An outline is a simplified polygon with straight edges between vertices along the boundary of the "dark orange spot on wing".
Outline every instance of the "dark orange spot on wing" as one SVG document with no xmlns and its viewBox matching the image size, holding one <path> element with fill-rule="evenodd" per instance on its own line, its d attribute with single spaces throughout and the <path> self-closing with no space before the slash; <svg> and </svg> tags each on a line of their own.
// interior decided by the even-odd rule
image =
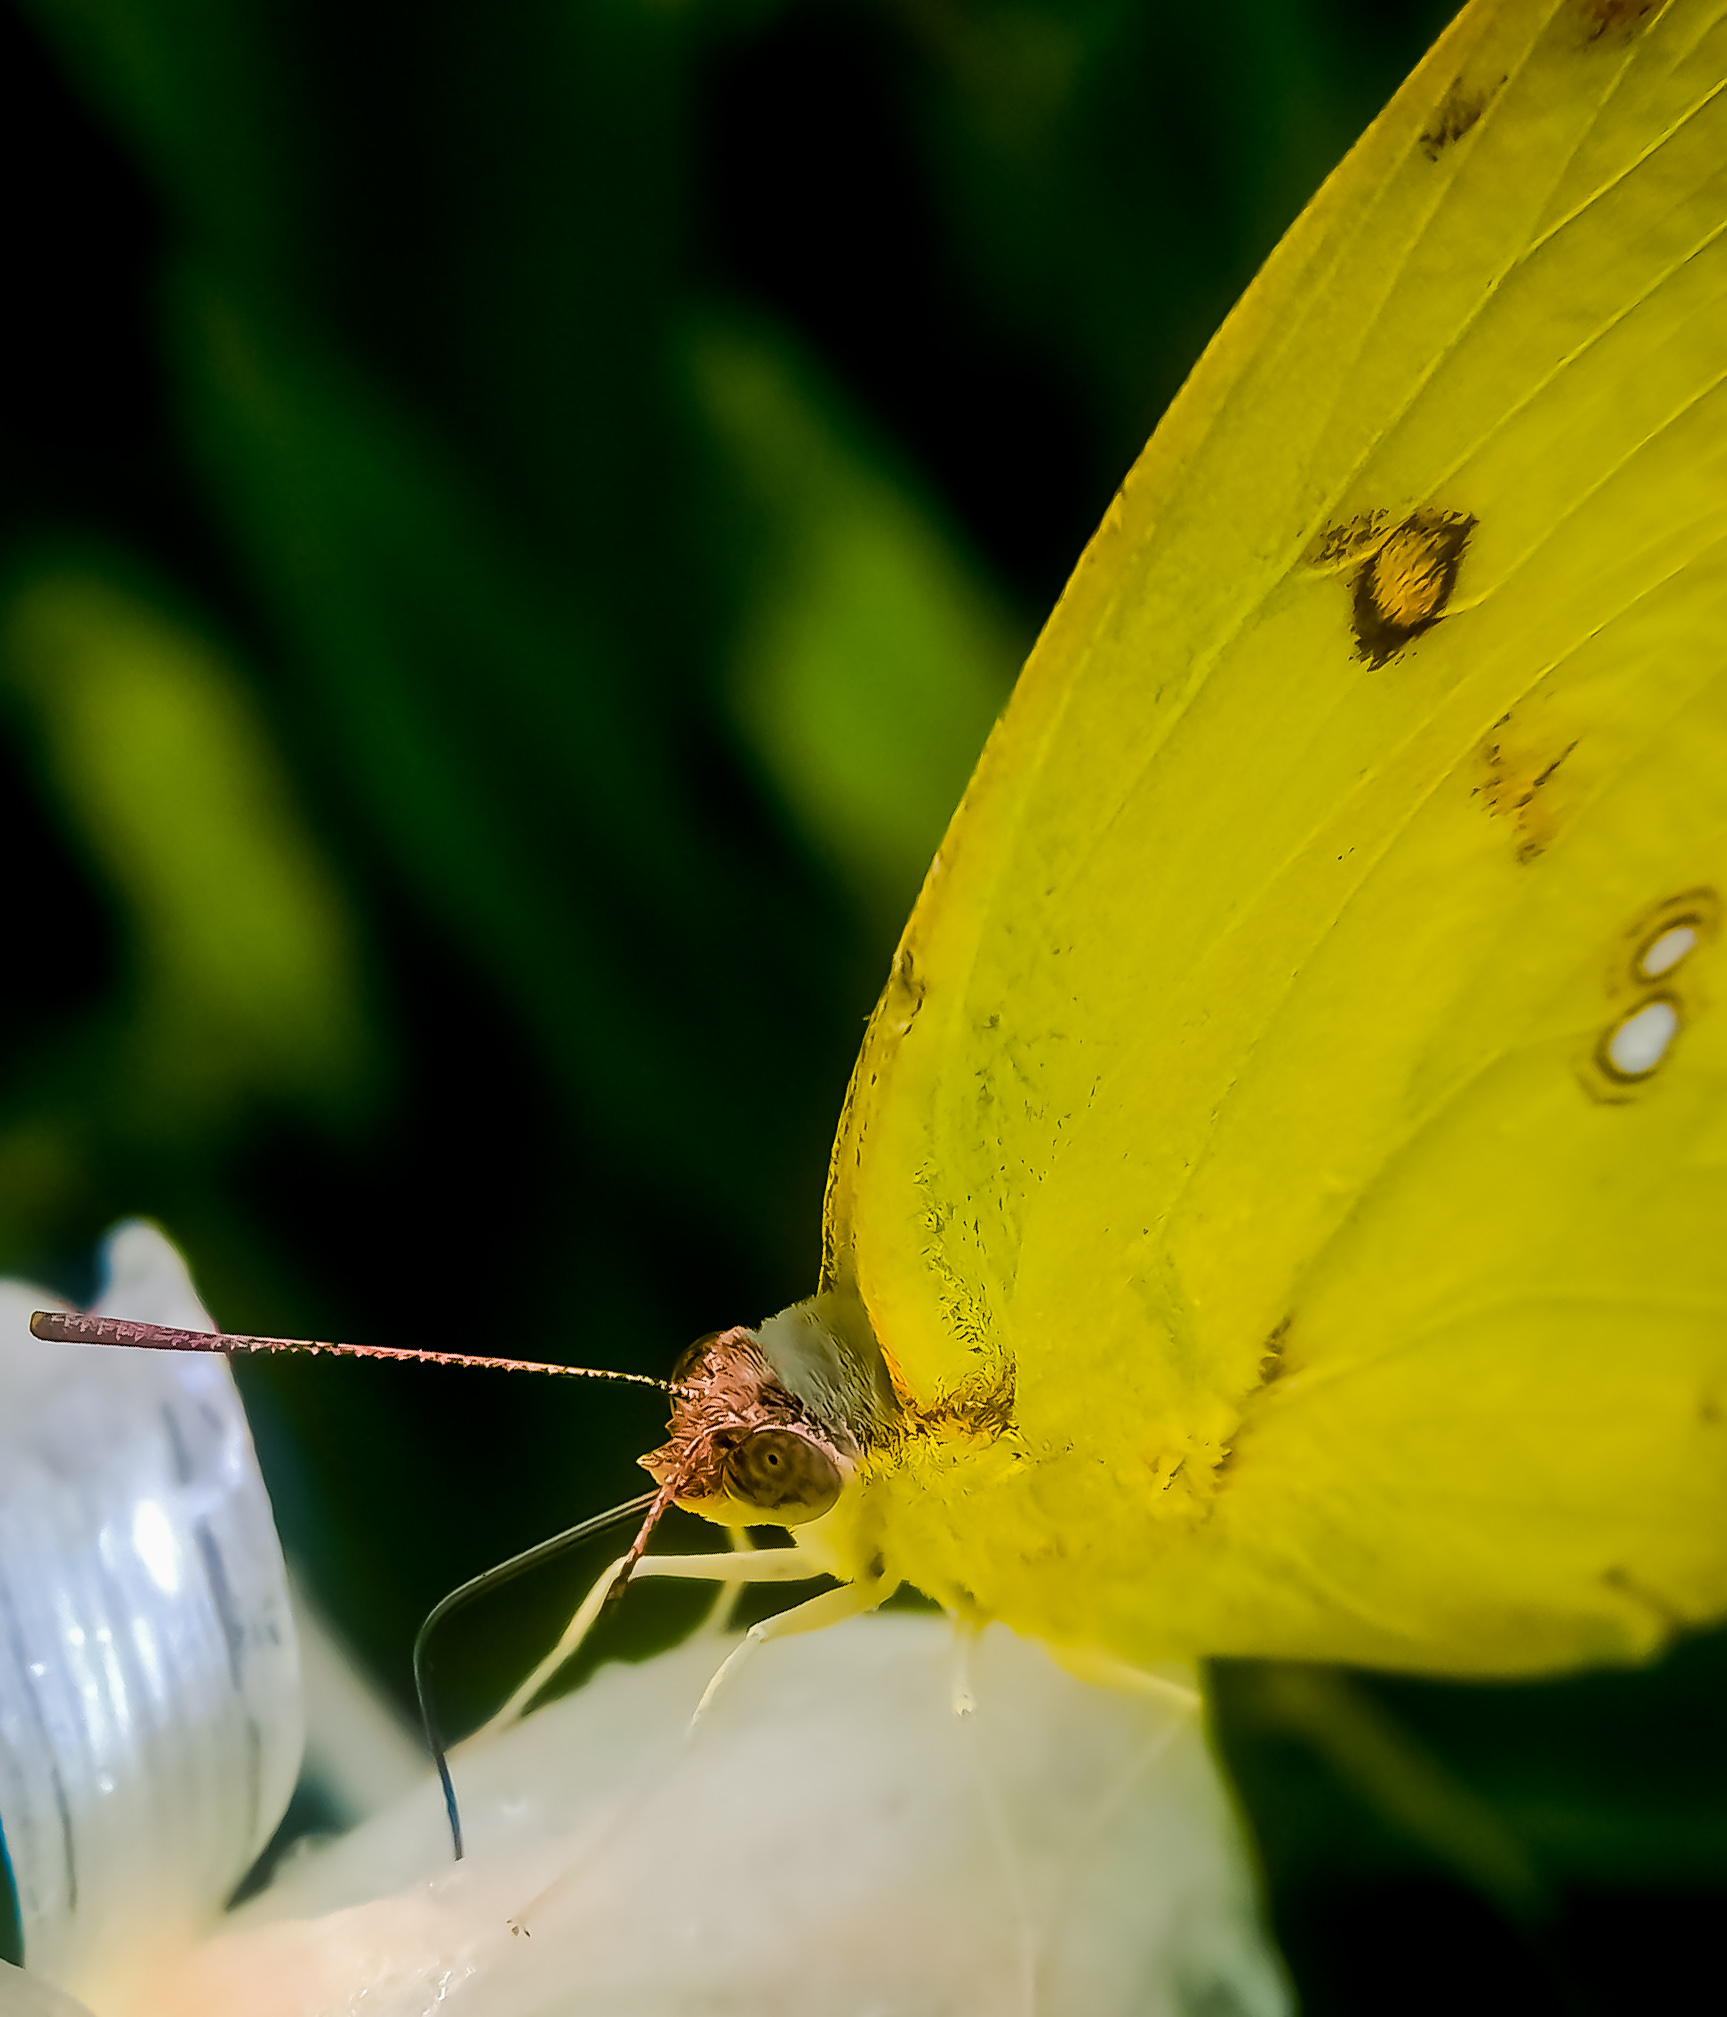
<svg viewBox="0 0 1727 2017">
<path fill-rule="evenodd" d="M 1468 515 L 1418 510 L 1390 528 L 1358 569 L 1352 582 L 1352 618 L 1360 656 L 1377 669 L 1442 619 L 1452 595 L 1470 534 L 1478 521 Z"/>
</svg>

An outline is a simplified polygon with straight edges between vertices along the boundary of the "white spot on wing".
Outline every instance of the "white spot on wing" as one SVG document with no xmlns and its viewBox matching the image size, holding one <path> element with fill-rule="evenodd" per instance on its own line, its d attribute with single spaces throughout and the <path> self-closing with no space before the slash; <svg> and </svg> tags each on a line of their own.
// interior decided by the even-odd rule
<svg viewBox="0 0 1727 2017">
<path fill-rule="evenodd" d="M 1678 1030 L 1679 1016 L 1673 1004 L 1664 1000 L 1654 1000 L 1634 1011 L 1618 1024 L 1608 1037 L 1605 1047 L 1606 1062 L 1614 1072 L 1627 1079 L 1645 1076 L 1660 1064 Z"/>
<path fill-rule="evenodd" d="M 1695 924 L 1681 923 L 1661 932 L 1644 950 L 1637 963 L 1637 971 L 1641 977 L 1651 979 L 1670 973 L 1699 943 L 1699 930 Z"/>
</svg>

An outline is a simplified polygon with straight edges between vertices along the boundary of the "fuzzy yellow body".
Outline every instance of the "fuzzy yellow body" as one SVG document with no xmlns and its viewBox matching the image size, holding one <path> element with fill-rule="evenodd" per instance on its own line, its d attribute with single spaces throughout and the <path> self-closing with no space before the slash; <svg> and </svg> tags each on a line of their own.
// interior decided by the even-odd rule
<svg viewBox="0 0 1727 2017">
<path fill-rule="evenodd" d="M 1681 1625 L 1727 1615 L 1727 952 L 1718 930 L 1727 854 L 1727 15 L 1723 0 L 1494 0 L 1468 7 L 1296 225 L 1202 360 L 1109 512 L 1024 673 L 925 885 L 860 1057 L 829 1183 L 827 1290 L 862 1300 L 906 1414 L 839 1509 L 802 1538 L 854 1577 L 877 1563 L 959 1608 L 1130 1661 L 1214 1652 L 1339 1658 L 1428 1671 L 1513 1674 L 1645 1656 Z"/>
</svg>

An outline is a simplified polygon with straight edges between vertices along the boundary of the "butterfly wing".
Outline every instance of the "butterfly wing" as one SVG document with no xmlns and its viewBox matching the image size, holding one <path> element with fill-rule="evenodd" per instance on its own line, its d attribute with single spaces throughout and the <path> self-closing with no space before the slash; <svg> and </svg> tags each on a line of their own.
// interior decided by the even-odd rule
<svg viewBox="0 0 1727 2017">
<path fill-rule="evenodd" d="M 1727 960 L 1716 930 L 1727 865 L 1727 15 L 1720 0 L 1501 0 L 1468 8 L 1297 223 L 1208 352 L 1111 508 L 1023 676 L 927 880 L 861 1054 L 829 1181 L 828 1285 L 863 1298 L 914 1425 L 877 1494 L 885 1549 L 914 1582 L 1045 1636 L 1143 1658 L 1174 1651 L 1282 1653 L 1500 1673 L 1644 1654 L 1679 1622 L 1727 1612 Z"/>
</svg>

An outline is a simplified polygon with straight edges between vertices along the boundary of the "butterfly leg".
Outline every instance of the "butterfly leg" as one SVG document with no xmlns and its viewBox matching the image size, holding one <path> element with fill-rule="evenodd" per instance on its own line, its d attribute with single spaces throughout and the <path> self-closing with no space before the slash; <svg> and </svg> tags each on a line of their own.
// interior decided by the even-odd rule
<svg viewBox="0 0 1727 2017">
<path fill-rule="evenodd" d="M 723 1637 L 730 1631 L 738 1600 L 744 1585 L 733 1575 L 716 1586 L 714 1601 L 691 1637 L 710 1638 Z M 733 1528 L 725 1530 L 735 1555 L 756 1552 L 747 1528 Z"/>
<path fill-rule="evenodd" d="M 746 1554 L 652 1555 L 643 1557 L 634 1567 L 633 1581 L 655 1574 L 734 1585 L 812 1580 L 824 1574 L 795 1548 L 767 1549 Z M 579 1649 L 604 1608 L 625 1557 L 619 1557 L 596 1580 L 553 1649 L 537 1665 L 478 1734 L 494 1735 L 519 1720 L 550 1679 Z"/>
<path fill-rule="evenodd" d="M 689 1727 L 692 1732 L 709 1711 L 722 1686 L 756 1647 L 770 1640 L 820 1630 L 875 1609 L 898 1587 L 897 1582 L 882 1578 L 864 1579 L 823 1593 L 752 1626 L 716 1672 L 696 1706 Z"/>
<path fill-rule="evenodd" d="M 1050 1652 L 1060 1666 L 1080 1680 L 1120 1692 L 1164 1701 L 1188 1713 L 1199 1710 L 1202 1697 L 1194 1684 L 1148 1670 L 1091 1649 L 1051 1647 Z"/>
<path fill-rule="evenodd" d="M 972 1668 L 972 1654 L 981 1629 L 970 1620 L 956 1620 L 952 1650 L 950 1706 L 955 1717 L 969 1716 L 976 1709 L 976 1699 Z"/>
</svg>

